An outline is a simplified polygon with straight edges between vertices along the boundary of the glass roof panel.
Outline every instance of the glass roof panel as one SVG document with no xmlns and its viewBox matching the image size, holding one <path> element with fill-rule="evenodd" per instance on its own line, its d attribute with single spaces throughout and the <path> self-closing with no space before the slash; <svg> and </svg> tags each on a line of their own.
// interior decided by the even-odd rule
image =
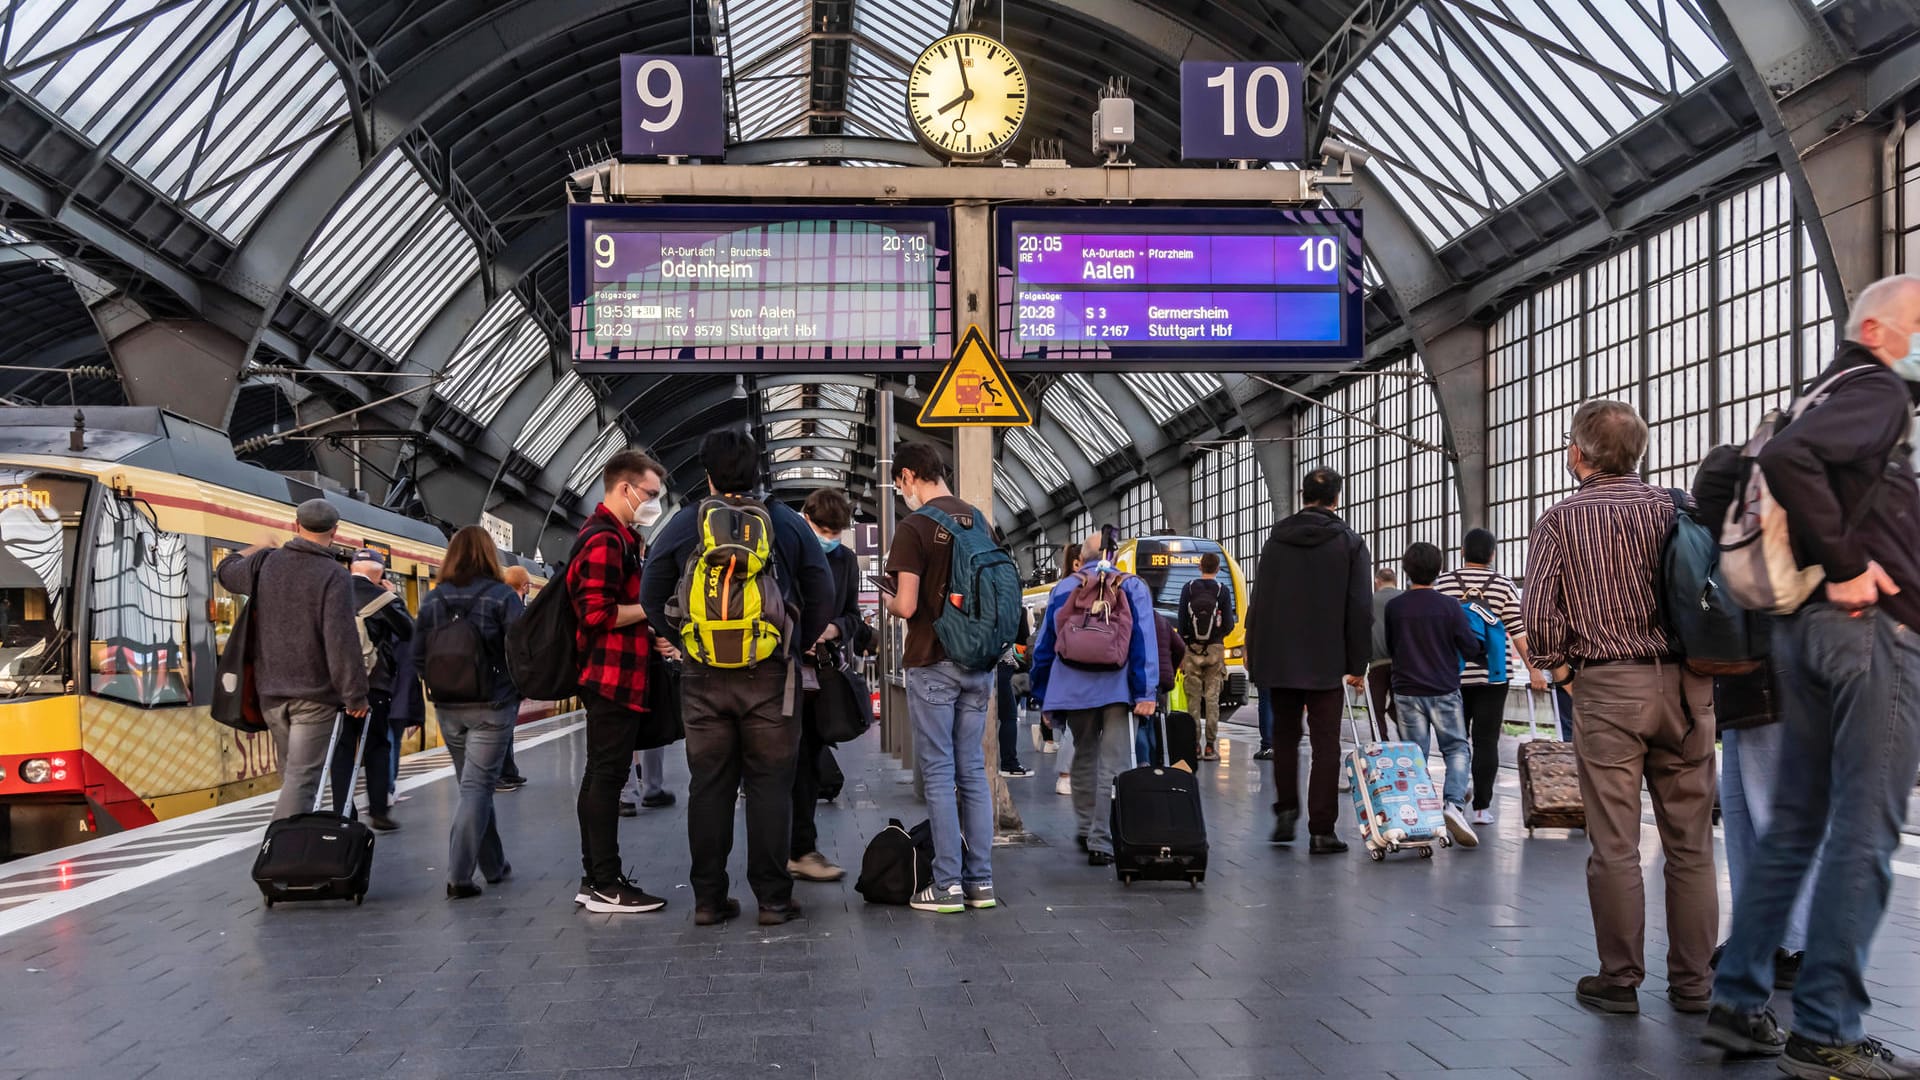
<svg viewBox="0 0 1920 1080">
<path fill-rule="evenodd" d="M 236 241 L 312 153 L 350 115 L 345 88 L 334 65 L 296 17 L 277 0 L 254 0 L 236 5 L 217 0 L 163 3 L 87 0 L 69 6 L 62 0 L 22 0 L 6 7 L 12 21 L 5 77 L 222 235 Z M 204 39 L 205 47 L 189 56 L 196 39 Z"/>
<path fill-rule="evenodd" d="M 812 5 L 788 0 L 708 0 L 715 27 L 715 52 L 725 58 L 724 74 L 729 86 L 740 141 L 804 132 L 804 115 L 808 102 L 808 63 L 810 52 L 805 39 Z"/>
<path fill-rule="evenodd" d="M 415 236 L 396 255 L 379 267 L 378 275 L 364 286 L 353 306 L 339 316 L 342 324 L 366 339 L 396 360 L 404 356 L 430 320 L 479 268 L 479 253 L 462 226 L 449 211 L 436 202 Z"/>
<path fill-rule="evenodd" d="M 1370 168 L 1425 237 L 1438 248 L 1561 172 L 1560 160 L 1580 161 L 1725 64 L 1697 0 L 1429 0 L 1408 13 L 1348 79 L 1333 107 L 1333 132 L 1374 153 Z"/>
<path fill-rule="evenodd" d="M 1091 462 L 1100 462 L 1120 451 L 1129 441 L 1117 416 L 1086 377 L 1078 374 L 1067 374 L 1059 377 L 1042 395 L 1043 404 L 1065 427 L 1069 436 Z"/>
<path fill-rule="evenodd" d="M 1027 512 L 1030 508 L 1030 500 L 1002 465 L 997 460 L 994 464 L 995 484 L 995 492 L 1015 514 Z"/>
<path fill-rule="evenodd" d="M 1217 377 L 1206 373 L 1140 373 L 1131 372 L 1120 375 L 1157 424 L 1164 424 L 1220 390 L 1221 384 Z"/>
<path fill-rule="evenodd" d="M 1071 478 L 1064 464 L 1049 444 L 1027 427 L 1007 429 L 1006 445 L 1043 486 L 1051 492 L 1071 484 Z"/>
<path fill-rule="evenodd" d="M 321 309 L 330 312 L 348 300 L 360 286 L 410 236 L 436 205 L 435 194 L 410 159 L 397 147 L 385 153 L 325 221 L 292 277 L 292 286 Z"/>
<path fill-rule="evenodd" d="M 914 137 L 907 123 L 905 89 L 908 66 L 925 46 L 948 32 L 954 5 L 950 0 L 858 0 L 853 6 L 853 23 L 857 41 L 849 50 L 849 72 L 846 109 L 849 132 L 910 141 Z"/>
<path fill-rule="evenodd" d="M 594 395 L 591 387 L 574 372 L 568 371 L 548 392 L 524 425 L 515 440 L 514 449 L 524 457 L 538 465 L 545 467 L 559 447 L 594 410 Z"/>
<path fill-rule="evenodd" d="M 445 378 L 435 393 L 480 425 L 490 424 L 514 387 L 551 351 L 551 342 L 514 293 L 505 294 L 469 333 L 445 368 Z"/>
<path fill-rule="evenodd" d="M 595 483 L 599 481 L 601 471 L 611 457 L 629 445 L 625 432 L 616 424 L 604 431 L 587 450 L 573 468 L 565 484 L 567 490 L 577 495 L 582 495 Z"/>
</svg>

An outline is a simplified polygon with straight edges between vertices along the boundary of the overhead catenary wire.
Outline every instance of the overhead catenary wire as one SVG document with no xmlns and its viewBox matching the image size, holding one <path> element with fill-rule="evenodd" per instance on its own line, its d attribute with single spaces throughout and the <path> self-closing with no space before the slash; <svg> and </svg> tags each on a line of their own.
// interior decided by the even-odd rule
<svg viewBox="0 0 1920 1080">
<path fill-rule="evenodd" d="M 1399 439 L 1417 448 L 1441 454 L 1450 461 L 1458 461 L 1457 454 L 1442 446 L 1414 437 L 1379 424 L 1358 414 L 1341 409 L 1261 375 L 1252 373 L 1249 377 L 1266 385 L 1315 406 L 1324 408 L 1342 417 L 1363 425 L 1377 433 Z"/>
</svg>

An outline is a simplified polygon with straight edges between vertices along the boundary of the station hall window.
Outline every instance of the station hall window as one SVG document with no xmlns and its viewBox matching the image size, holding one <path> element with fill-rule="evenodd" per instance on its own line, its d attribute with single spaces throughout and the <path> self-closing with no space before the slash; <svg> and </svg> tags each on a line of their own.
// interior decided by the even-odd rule
<svg viewBox="0 0 1920 1080">
<path fill-rule="evenodd" d="M 84 480 L 22 470 L 0 470 L 0 696 L 60 695 L 71 691 L 72 628 L 70 607 L 80 528 L 89 487 Z"/>
</svg>

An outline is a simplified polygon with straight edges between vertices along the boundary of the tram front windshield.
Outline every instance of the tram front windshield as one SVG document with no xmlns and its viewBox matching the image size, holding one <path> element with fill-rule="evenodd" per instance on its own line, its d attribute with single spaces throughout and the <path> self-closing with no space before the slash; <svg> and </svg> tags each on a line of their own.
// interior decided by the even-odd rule
<svg viewBox="0 0 1920 1080">
<path fill-rule="evenodd" d="M 1238 614 L 1240 608 L 1234 582 L 1225 563 L 1223 550 L 1216 542 L 1201 540 L 1142 540 L 1136 542 L 1135 572 L 1148 586 L 1153 595 L 1156 610 L 1176 620 L 1181 592 L 1187 583 L 1200 577 L 1199 565 L 1202 555 L 1211 553 L 1222 556 L 1222 564 L 1217 579 L 1224 589 L 1226 598 Z"/>
<path fill-rule="evenodd" d="M 0 468 L 0 698 L 69 692 L 71 675 L 71 592 L 80 527 L 87 491 L 86 481 L 37 471 Z"/>
</svg>

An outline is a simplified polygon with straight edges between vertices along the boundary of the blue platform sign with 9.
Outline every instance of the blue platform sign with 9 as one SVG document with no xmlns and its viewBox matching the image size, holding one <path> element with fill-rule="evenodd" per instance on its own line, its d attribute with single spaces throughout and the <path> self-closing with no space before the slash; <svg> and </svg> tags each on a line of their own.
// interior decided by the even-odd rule
<svg viewBox="0 0 1920 1080">
<path fill-rule="evenodd" d="M 681 156 L 717 158 L 723 154 L 725 138 L 724 112 L 720 58 L 708 56 L 625 54 L 621 56 L 621 154 L 628 156 Z"/>
<path fill-rule="evenodd" d="M 1238 159 L 1297 162 L 1305 158 L 1305 98 L 1301 63 L 1256 61 L 1238 62 L 1190 61 L 1181 63 L 1181 153 L 1183 160 L 1223 160 Z"/>
</svg>

